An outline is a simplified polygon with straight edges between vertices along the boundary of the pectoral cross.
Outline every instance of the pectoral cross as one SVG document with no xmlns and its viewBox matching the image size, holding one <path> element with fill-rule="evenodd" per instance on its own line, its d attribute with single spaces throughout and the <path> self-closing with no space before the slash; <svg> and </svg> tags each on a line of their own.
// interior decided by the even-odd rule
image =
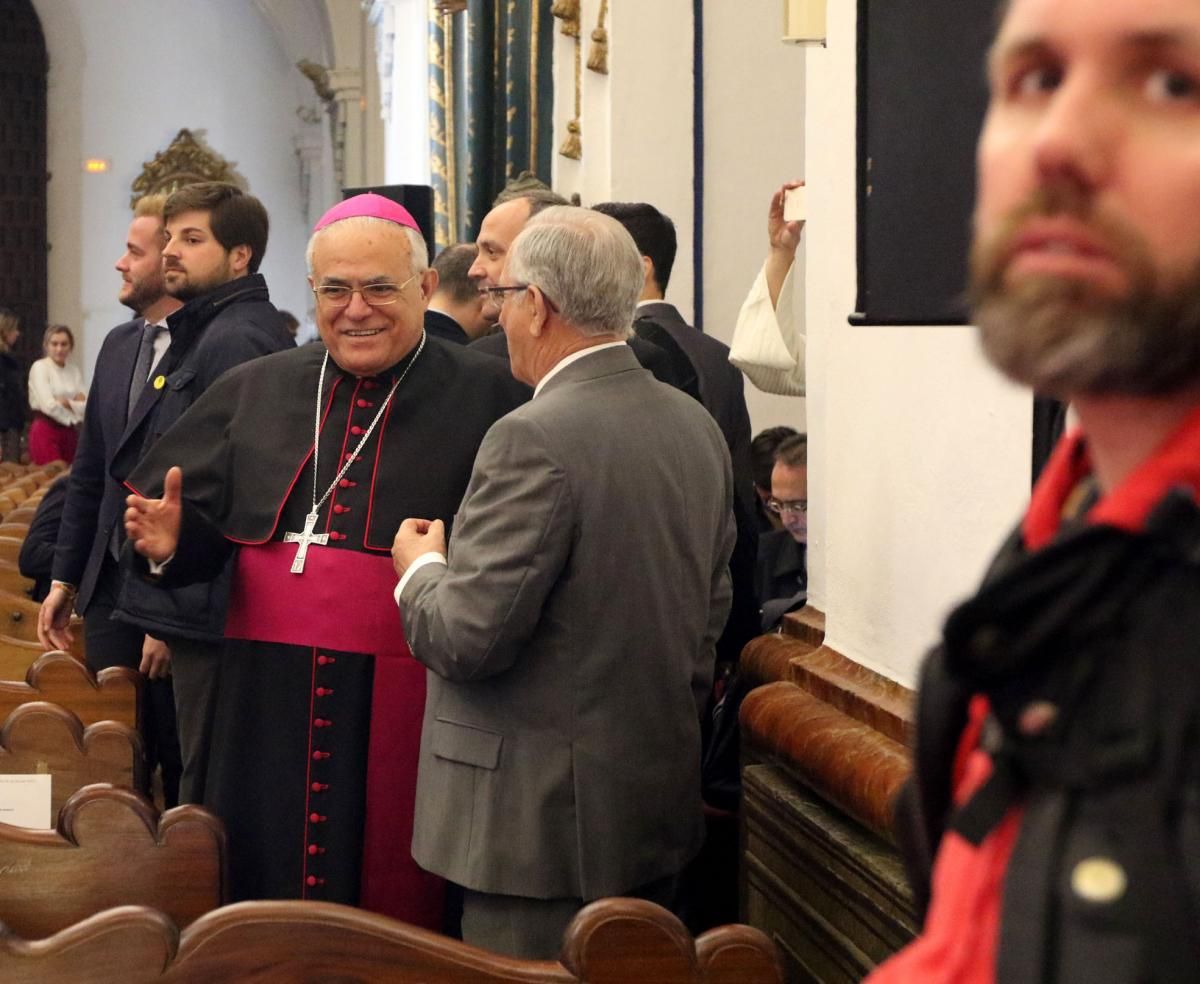
<svg viewBox="0 0 1200 984">
<path fill-rule="evenodd" d="M 330 536 L 326 533 L 318 534 L 314 533 L 314 528 L 318 518 L 318 512 L 314 511 L 307 514 L 303 532 L 286 532 L 284 538 L 284 542 L 294 542 L 299 544 L 290 572 L 294 574 L 303 574 L 308 548 L 313 543 L 326 545 Z"/>
</svg>

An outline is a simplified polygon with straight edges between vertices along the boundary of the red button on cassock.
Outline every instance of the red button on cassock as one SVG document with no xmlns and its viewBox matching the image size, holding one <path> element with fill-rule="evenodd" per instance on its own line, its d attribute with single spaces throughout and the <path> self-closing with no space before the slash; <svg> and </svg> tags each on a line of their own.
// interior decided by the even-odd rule
<svg viewBox="0 0 1200 984">
<path fill-rule="evenodd" d="M 328 789 L 328 784 L 317 782 L 312 782 L 310 788 L 313 792 L 321 792 Z"/>
<path fill-rule="evenodd" d="M 342 514 L 350 512 L 352 507 L 339 504 L 335 504 L 333 509 L 336 514 Z"/>
<path fill-rule="evenodd" d="M 307 851 L 310 856 L 321 855 L 325 854 L 326 850 L 314 844 L 308 845 Z"/>
<path fill-rule="evenodd" d="M 350 433 L 355 436 L 358 436 L 364 433 L 364 429 L 359 426 L 355 425 L 350 428 Z"/>
<path fill-rule="evenodd" d="M 339 487 L 344 489 L 351 487 L 353 483 L 350 482 L 350 480 L 343 478 L 338 483 Z"/>
<path fill-rule="evenodd" d="M 365 399 L 360 398 L 356 401 L 356 405 L 360 408 L 370 408 L 374 407 L 374 403 Z"/>
<path fill-rule="evenodd" d="M 306 879 L 306 884 L 311 887 L 325 884 L 325 879 L 310 875 Z"/>
<path fill-rule="evenodd" d="M 309 815 L 310 822 L 315 823 L 320 823 L 326 821 L 327 817 L 314 812 Z"/>
</svg>

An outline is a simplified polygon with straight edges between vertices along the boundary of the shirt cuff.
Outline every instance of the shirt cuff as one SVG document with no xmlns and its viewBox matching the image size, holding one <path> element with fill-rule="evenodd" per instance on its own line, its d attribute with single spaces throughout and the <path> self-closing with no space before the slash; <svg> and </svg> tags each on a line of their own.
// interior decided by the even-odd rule
<svg viewBox="0 0 1200 984">
<path fill-rule="evenodd" d="M 160 563 L 147 558 L 147 562 L 150 575 L 157 577 L 161 575 L 174 558 L 176 552 L 171 552 L 173 553 Z"/>
<path fill-rule="evenodd" d="M 398 606 L 400 597 L 406 585 L 418 569 L 431 563 L 440 563 L 444 565 L 447 563 L 446 557 L 439 552 L 430 551 L 419 556 L 410 564 L 394 590 L 394 598 Z"/>
</svg>

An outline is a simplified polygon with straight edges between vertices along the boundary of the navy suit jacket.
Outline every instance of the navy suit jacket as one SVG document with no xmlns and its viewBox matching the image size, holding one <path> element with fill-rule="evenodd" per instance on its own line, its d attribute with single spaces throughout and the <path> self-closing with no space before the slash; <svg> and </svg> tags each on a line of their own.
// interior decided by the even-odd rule
<svg viewBox="0 0 1200 984">
<path fill-rule="evenodd" d="M 457 344 L 465 345 L 472 341 L 456 320 L 443 312 L 427 308 L 424 319 L 424 327 L 429 334 Z"/>
<path fill-rule="evenodd" d="M 96 360 L 77 451 L 72 467 L 69 487 L 55 553 L 54 578 L 78 585 L 77 611 L 84 614 L 90 601 L 113 529 L 123 514 L 126 489 L 107 476 L 111 459 L 127 434 L 126 422 L 129 391 L 140 343 L 144 322 L 141 318 L 119 325 L 110 331 Z"/>
</svg>

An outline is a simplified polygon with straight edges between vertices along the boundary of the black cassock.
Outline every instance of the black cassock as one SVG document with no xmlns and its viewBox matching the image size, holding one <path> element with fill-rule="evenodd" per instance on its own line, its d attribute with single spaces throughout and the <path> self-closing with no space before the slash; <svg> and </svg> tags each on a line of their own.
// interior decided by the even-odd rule
<svg viewBox="0 0 1200 984">
<path fill-rule="evenodd" d="M 308 545 L 304 573 L 289 573 L 300 545 L 283 541 L 285 534 L 302 532 L 313 501 L 312 453 L 318 379 L 325 348 L 315 345 L 254 360 L 227 373 L 164 435 L 128 479 L 130 489 L 157 498 L 167 468 L 182 466 L 185 509 L 179 547 L 160 583 L 167 587 L 213 576 L 235 544 L 239 549 L 222 654 L 204 803 L 224 820 L 229 836 L 233 898 L 307 898 L 356 904 L 437 929 L 441 914 L 441 885 L 410 859 L 412 806 L 426 672 L 409 654 L 392 592 L 391 543 L 401 521 L 410 516 L 451 521 L 466 487 L 478 445 L 492 423 L 529 396 L 498 361 L 429 337 L 361 451 L 354 451 L 413 355 L 377 377 L 355 378 L 330 361 L 325 375 L 317 488 L 318 500 L 350 457 L 354 460 L 320 510 L 315 531 L 329 535 L 327 545 Z"/>
</svg>

